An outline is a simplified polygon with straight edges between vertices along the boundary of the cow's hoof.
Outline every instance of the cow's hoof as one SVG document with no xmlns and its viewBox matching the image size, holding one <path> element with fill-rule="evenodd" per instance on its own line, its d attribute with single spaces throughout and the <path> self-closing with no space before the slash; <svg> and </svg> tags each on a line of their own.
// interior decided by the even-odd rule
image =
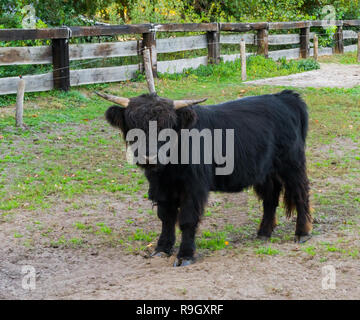
<svg viewBox="0 0 360 320">
<path fill-rule="evenodd" d="M 171 254 L 161 251 L 154 251 L 154 252 L 150 254 L 150 258 L 155 257 L 162 257 L 160 258 L 170 257 L 171 255 Z"/>
<path fill-rule="evenodd" d="M 266 242 L 271 240 L 269 239 L 272 237 L 263 235 L 258 235 L 257 237 L 259 240 L 266 241 Z"/>
<path fill-rule="evenodd" d="M 176 267 L 182 267 L 190 265 L 194 263 L 195 261 L 195 259 L 194 258 L 188 259 L 177 258 L 175 261 L 173 266 Z"/>
<path fill-rule="evenodd" d="M 311 234 L 307 234 L 309 235 L 300 236 L 296 235 L 294 241 L 295 242 L 300 243 L 304 243 L 311 239 L 312 238 Z"/>
</svg>

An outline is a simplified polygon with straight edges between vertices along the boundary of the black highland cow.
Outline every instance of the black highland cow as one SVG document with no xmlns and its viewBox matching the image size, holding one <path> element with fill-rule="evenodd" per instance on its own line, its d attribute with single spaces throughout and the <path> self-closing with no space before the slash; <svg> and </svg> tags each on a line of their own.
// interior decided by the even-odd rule
<svg viewBox="0 0 360 320">
<path fill-rule="evenodd" d="M 307 106 L 298 94 L 288 89 L 279 93 L 245 98 L 216 105 L 201 106 L 197 104 L 205 100 L 188 100 L 174 101 L 160 97 L 155 94 L 146 94 L 129 99 L 103 94 L 99 95 L 122 106 L 112 106 L 106 112 L 106 119 L 113 126 L 121 129 L 125 136 L 130 129 L 139 128 L 146 131 L 151 120 L 156 120 L 159 129 L 170 128 L 178 132 L 183 128 L 211 129 L 234 129 L 234 171 L 229 175 L 214 175 L 215 164 L 177 164 L 159 165 L 147 164 L 141 165 L 150 184 L 149 199 L 158 204 L 158 216 L 162 222 L 162 231 L 153 255 L 171 254 L 175 240 L 175 226 L 178 221 L 182 234 L 182 239 L 175 266 L 184 266 L 194 262 L 195 242 L 195 234 L 210 191 L 239 192 L 246 188 L 253 186 L 256 193 L 263 202 L 263 216 L 258 232 L 259 238 L 269 238 L 276 224 L 275 214 L 281 192 L 283 192 L 287 215 L 290 217 L 295 208 L 297 213 L 295 241 L 303 242 L 309 239 L 312 226 L 312 220 L 309 210 L 309 184 L 306 171 L 305 142 L 308 126 Z"/>
</svg>

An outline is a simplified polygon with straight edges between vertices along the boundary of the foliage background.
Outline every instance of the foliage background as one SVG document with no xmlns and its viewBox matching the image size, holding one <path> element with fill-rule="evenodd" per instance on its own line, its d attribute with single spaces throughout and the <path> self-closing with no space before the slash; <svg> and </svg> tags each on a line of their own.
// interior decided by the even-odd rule
<svg viewBox="0 0 360 320">
<path fill-rule="evenodd" d="M 326 18 L 323 9 L 326 5 L 333 5 L 336 10 L 336 19 L 360 19 L 360 0 L 217 0 L 213 1 L 207 0 L 0 0 L 0 28 L 22 28 L 22 22 L 28 13 L 24 6 L 31 5 L 35 8 L 36 18 L 36 28 L 79 25 L 93 25 L 99 23 L 121 24 L 142 23 L 168 23 L 207 22 L 244 22 L 267 21 L 287 21 L 321 19 Z M 92 61 L 85 61 L 71 62 L 71 68 L 91 68 L 138 63 L 138 57 L 121 57 L 119 58 L 99 59 Z M 6 77 L 29 74 L 38 74 L 51 71 L 52 65 L 21 65 L 0 67 L 0 77 Z M 119 36 L 83 37 L 71 39 L 71 43 L 98 42 L 125 40 L 133 40 L 142 35 L 123 35 Z M 207 50 L 193 50 L 167 54 L 158 54 L 158 60 L 165 60 L 182 59 L 205 55 Z M 319 45 L 324 48 L 333 46 L 333 36 L 337 27 L 330 27 L 326 29 L 313 30 L 319 34 Z M 0 47 L 50 45 L 50 40 L 19 40 L 15 41 L 0 42 Z M 238 52 L 238 45 L 222 45 L 221 54 L 230 54 Z M 183 33 L 159 33 L 157 37 L 181 36 Z M 295 46 L 290 46 L 272 49 L 287 49 Z M 247 50 L 256 50 L 255 47 L 248 46 Z M 276 32 L 289 32 L 285 30 Z"/>
<path fill-rule="evenodd" d="M 0 28 L 21 28 L 21 22 L 26 13 L 22 8 L 26 5 L 31 4 L 36 8 L 37 28 L 66 25 L 90 25 L 97 21 L 115 24 L 132 23 L 143 23 L 150 22 L 154 23 L 177 22 L 206 22 L 281 21 L 317 19 L 324 18 L 323 7 L 330 4 L 336 8 L 336 19 L 360 19 L 360 0 L 227 0 L 217 0 L 213 1 L 207 0 L 0 0 Z"/>
</svg>

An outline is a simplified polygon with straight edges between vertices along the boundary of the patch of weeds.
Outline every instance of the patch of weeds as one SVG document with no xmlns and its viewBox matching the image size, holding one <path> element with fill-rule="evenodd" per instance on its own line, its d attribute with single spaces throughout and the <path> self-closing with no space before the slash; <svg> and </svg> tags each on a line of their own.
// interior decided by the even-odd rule
<svg viewBox="0 0 360 320">
<path fill-rule="evenodd" d="M 301 249 L 301 250 L 312 256 L 315 256 L 316 254 L 316 247 L 314 246 L 310 246 L 306 247 Z"/>
<path fill-rule="evenodd" d="M 75 225 L 75 228 L 79 230 L 83 230 L 87 228 L 88 227 L 80 222 L 75 222 L 74 227 Z"/>
<path fill-rule="evenodd" d="M 22 238 L 23 236 L 23 235 L 15 232 L 14 234 L 14 238 Z"/>
<path fill-rule="evenodd" d="M 281 238 L 277 237 L 271 237 L 270 240 L 271 243 L 277 243 L 281 242 Z"/>
<path fill-rule="evenodd" d="M 228 233 L 225 231 L 220 231 L 212 232 L 208 230 L 204 230 L 199 238 L 196 239 L 196 244 L 198 248 L 203 249 L 207 249 L 212 251 L 221 250 L 226 248 L 230 248 L 233 247 L 229 244 L 228 237 Z"/>
<path fill-rule="evenodd" d="M 343 252 L 344 250 L 340 248 L 336 248 L 338 247 L 328 245 L 326 248 L 327 251 L 332 252 Z"/>
<path fill-rule="evenodd" d="M 73 245 L 77 245 L 78 246 L 83 244 L 83 240 L 79 238 L 72 238 L 68 240 L 68 244 L 69 243 Z"/>
<path fill-rule="evenodd" d="M 96 226 L 100 227 L 100 230 L 95 233 L 98 234 L 106 234 L 110 235 L 112 232 L 111 228 L 109 227 L 104 223 L 97 223 Z"/>
<path fill-rule="evenodd" d="M 52 228 L 48 228 L 47 230 L 42 233 L 41 234 L 42 237 L 48 237 L 51 232 L 52 234 L 53 230 Z"/>
<path fill-rule="evenodd" d="M 354 250 L 350 250 L 348 253 L 348 255 L 355 259 L 356 258 L 360 257 L 359 256 L 359 250 L 355 249 Z"/>
<path fill-rule="evenodd" d="M 211 210 L 207 209 L 204 215 L 206 217 L 211 217 L 213 214 Z"/>
<path fill-rule="evenodd" d="M 155 213 L 153 209 L 147 209 L 146 212 L 148 215 L 153 216 L 155 215 Z"/>
<path fill-rule="evenodd" d="M 324 262 L 328 261 L 328 258 L 326 257 L 322 257 L 319 259 L 320 263 L 324 263 Z"/>
<path fill-rule="evenodd" d="M 283 58 L 276 62 L 272 59 L 269 59 L 259 55 L 254 56 L 249 56 L 247 59 L 247 78 L 250 80 L 258 79 L 268 77 L 272 77 L 291 74 L 320 68 L 320 65 L 312 59 L 300 60 L 287 60 Z M 241 72 L 241 59 L 237 59 L 234 61 L 221 62 L 220 64 L 210 64 L 206 66 L 202 65 L 195 69 L 191 68 L 183 70 L 183 72 L 174 74 L 164 73 L 159 73 L 159 78 L 162 79 L 181 80 L 183 78 L 190 78 L 196 80 L 205 78 L 209 81 L 216 81 L 233 79 L 239 81 L 239 75 Z"/>
<path fill-rule="evenodd" d="M 235 205 L 235 204 L 231 202 L 228 202 L 224 204 L 224 208 L 227 209 L 233 208 Z"/>
<path fill-rule="evenodd" d="M 146 232 L 142 229 L 136 229 L 136 231 L 130 236 L 128 238 L 129 241 L 141 241 L 149 243 L 153 241 L 156 238 L 157 234 L 157 233 L 152 231 Z"/>
<path fill-rule="evenodd" d="M 347 52 L 343 54 L 336 54 L 329 56 L 327 56 L 319 57 L 319 61 L 323 63 L 331 63 L 350 64 L 358 64 L 356 52 Z"/>
<path fill-rule="evenodd" d="M 64 236 L 61 236 L 58 240 L 54 241 L 56 240 L 53 240 L 50 242 L 50 246 L 56 248 L 58 247 L 66 244 L 66 241 Z"/>
<path fill-rule="evenodd" d="M 58 240 L 50 242 L 50 246 L 56 248 L 61 246 L 64 247 L 69 246 L 71 247 L 83 245 L 84 241 L 83 239 L 79 238 L 75 238 L 65 239 L 64 235 L 63 237 L 62 235 Z"/>
<path fill-rule="evenodd" d="M 258 255 L 276 255 L 280 253 L 280 251 L 271 247 L 272 246 L 264 247 L 266 246 L 261 246 L 255 250 L 255 253 Z"/>
</svg>

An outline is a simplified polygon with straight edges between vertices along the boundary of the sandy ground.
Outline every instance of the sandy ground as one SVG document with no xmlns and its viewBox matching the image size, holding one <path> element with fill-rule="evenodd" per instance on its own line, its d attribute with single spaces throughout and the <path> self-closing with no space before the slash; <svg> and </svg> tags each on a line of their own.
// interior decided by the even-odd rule
<svg viewBox="0 0 360 320">
<path fill-rule="evenodd" d="M 331 63 L 322 63 L 320 69 L 291 75 L 245 82 L 248 84 L 283 86 L 306 87 L 328 87 L 351 88 L 360 85 L 360 65 L 343 65 Z"/>
<path fill-rule="evenodd" d="M 161 258 L 146 260 L 142 257 L 124 256 L 121 252 L 114 250 L 108 250 L 95 256 L 88 252 L 78 252 L 66 251 L 59 253 L 53 250 L 29 255 L 11 254 L 12 260 L 2 267 L 1 275 L 2 291 L 0 298 L 5 299 L 28 299 L 32 298 L 43 299 L 186 299 L 330 299 L 360 299 L 360 288 L 354 284 L 354 279 L 360 279 L 360 269 L 355 270 L 347 263 L 336 264 L 337 276 L 337 290 L 321 290 L 322 270 L 311 260 L 290 259 L 286 257 L 267 257 L 260 259 L 245 255 L 217 256 L 204 260 L 186 268 L 171 268 L 171 259 Z M 31 292 L 21 289 L 20 264 L 30 264 L 36 267 L 38 277 L 35 290 Z"/>
<path fill-rule="evenodd" d="M 322 285 L 324 275 L 322 271 L 324 264 L 320 264 L 316 259 L 300 251 L 296 244 L 288 243 L 281 246 L 282 250 L 294 251 L 292 256 L 265 256 L 260 258 L 251 253 L 231 252 L 219 252 L 212 256 L 201 259 L 196 264 L 182 268 L 172 268 L 173 257 L 147 259 L 143 257 L 131 255 L 114 248 L 104 248 L 100 251 L 67 249 L 44 248 L 27 252 L 14 248 L 0 251 L 2 257 L 7 256 L 6 261 L 1 263 L 0 276 L 0 299 L 153 299 L 360 299 L 360 266 L 352 261 L 329 260 L 325 265 L 332 265 L 336 271 L 336 289 L 323 290 Z M 22 265 L 32 265 L 36 271 L 36 288 L 32 291 L 23 290 L 21 269 Z"/>
</svg>

